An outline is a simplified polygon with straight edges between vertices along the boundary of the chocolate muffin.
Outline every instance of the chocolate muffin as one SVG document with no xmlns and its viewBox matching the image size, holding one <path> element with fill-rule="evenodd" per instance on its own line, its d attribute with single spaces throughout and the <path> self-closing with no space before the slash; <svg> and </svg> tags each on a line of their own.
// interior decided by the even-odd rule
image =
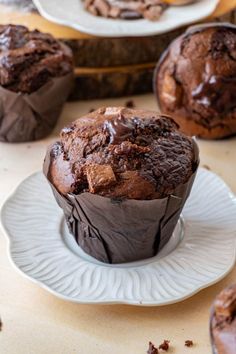
<svg viewBox="0 0 236 354">
<path fill-rule="evenodd" d="M 183 132 L 189 135 L 194 135 L 204 138 L 213 139 L 227 137 L 236 133 L 236 26 L 223 23 L 213 23 L 209 24 L 191 27 L 183 35 L 179 37 L 171 44 L 158 63 L 154 77 L 154 88 L 162 113 L 171 114 L 178 124 Z"/>
<path fill-rule="evenodd" d="M 36 30 L 30 32 L 25 26 L 9 25 L 0 25 L 0 94 L 2 116 L 0 122 L 0 141 L 9 141 L 13 142 L 24 141 L 39 139 L 50 133 L 54 126 L 61 111 L 63 104 L 69 93 L 73 78 L 73 63 L 71 50 L 48 34 L 42 33 Z"/>
<path fill-rule="evenodd" d="M 211 316 L 211 323 L 210 327 L 211 331 L 211 337 L 213 348 L 213 354 L 232 354 L 236 352 L 236 284 L 223 290 L 217 297 L 213 305 L 213 308 Z"/>
<path fill-rule="evenodd" d="M 62 130 L 60 140 L 50 147 L 45 160 L 44 171 L 53 188 L 58 203 L 64 209 L 70 229 L 81 247 L 88 253 L 103 261 L 113 263 L 136 260 L 154 256 L 169 239 L 177 222 L 184 203 L 189 193 L 198 164 L 198 152 L 195 141 L 191 138 L 178 131 L 178 125 L 170 118 L 151 111 L 137 110 L 119 107 L 109 107 L 100 109 L 81 118 Z M 104 250 L 97 251 L 91 236 L 94 231 L 94 239 L 101 241 Z M 90 228 L 89 237 L 84 234 L 88 225 Z"/>
</svg>

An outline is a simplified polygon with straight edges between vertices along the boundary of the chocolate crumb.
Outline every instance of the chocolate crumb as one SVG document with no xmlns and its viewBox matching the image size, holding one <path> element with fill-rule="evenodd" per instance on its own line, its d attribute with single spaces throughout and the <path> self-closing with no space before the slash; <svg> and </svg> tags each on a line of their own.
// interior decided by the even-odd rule
<svg viewBox="0 0 236 354">
<path fill-rule="evenodd" d="M 135 108 L 135 105 L 133 100 L 129 100 L 125 102 L 125 107 L 130 108 Z"/>
<path fill-rule="evenodd" d="M 185 342 L 185 346 L 188 347 L 192 347 L 193 345 L 193 341 L 191 340 L 186 340 Z"/>
<path fill-rule="evenodd" d="M 202 167 L 208 170 L 212 170 L 211 169 L 208 165 L 204 164 Z"/>
<path fill-rule="evenodd" d="M 169 349 L 169 345 L 170 341 L 168 340 L 164 340 L 162 344 L 159 345 L 159 349 L 163 350 L 164 351 L 168 351 Z"/>
<path fill-rule="evenodd" d="M 148 354 L 158 354 L 159 352 L 157 348 L 156 348 L 152 342 L 149 342 L 149 347 L 147 353 Z"/>
<path fill-rule="evenodd" d="M 2 330 L 3 324 L 1 318 L 0 319 L 0 333 Z"/>
</svg>

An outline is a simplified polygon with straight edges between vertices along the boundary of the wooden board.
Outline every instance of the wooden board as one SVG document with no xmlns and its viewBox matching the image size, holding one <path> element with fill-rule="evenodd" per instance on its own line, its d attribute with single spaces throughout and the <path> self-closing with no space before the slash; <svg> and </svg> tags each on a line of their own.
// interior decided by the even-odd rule
<svg viewBox="0 0 236 354">
<path fill-rule="evenodd" d="M 125 66 L 113 68 L 77 68 L 75 71 L 76 75 L 75 86 L 70 100 L 84 99 L 82 100 L 89 99 L 109 97 L 118 97 L 146 93 L 152 91 L 152 80 L 155 63 L 147 63 L 149 64 L 144 64 L 129 66 Z"/>
</svg>

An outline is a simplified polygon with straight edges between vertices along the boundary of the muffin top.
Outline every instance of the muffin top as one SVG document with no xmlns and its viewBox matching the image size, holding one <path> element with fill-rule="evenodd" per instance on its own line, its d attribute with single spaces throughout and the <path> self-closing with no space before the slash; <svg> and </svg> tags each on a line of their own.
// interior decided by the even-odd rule
<svg viewBox="0 0 236 354">
<path fill-rule="evenodd" d="M 17 25 L 0 25 L 0 85 L 7 89 L 16 92 L 31 93 L 37 90 L 49 80 L 50 78 L 63 76 L 73 70 L 72 55 L 71 50 L 48 34 L 42 33 L 36 30 L 30 32 L 26 27 Z"/>
<path fill-rule="evenodd" d="M 193 140 L 178 131 L 178 126 L 172 119 L 152 111 L 137 110 L 119 107 L 109 107 L 100 109 L 77 120 L 70 126 L 63 129 L 60 136 L 60 140 L 51 147 L 51 159 L 49 179 L 59 192 L 65 195 L 69 193 L 78 194 L 84 192 L 94 193 L 111 198 L 146 199 L 161 198 L 171 194 L 177 186 L 188 181 L 196 167 L 196 152 Z"/>
<path fill-rule="evenodd" d="M 211 24 L 192 27 L 187 32 L 172 43 L 159 62 L 156 73 L 156 80 L 155 84 L 160 105 L 163 111 L 169 113 L 174 112 L 177 114 L 186 116 L 207 127 L 214 127 L 221 124 L 224 117 L 229 114 L 235 114 L 236 104 L 236 26 L 224 24 Z"/>
</svg>

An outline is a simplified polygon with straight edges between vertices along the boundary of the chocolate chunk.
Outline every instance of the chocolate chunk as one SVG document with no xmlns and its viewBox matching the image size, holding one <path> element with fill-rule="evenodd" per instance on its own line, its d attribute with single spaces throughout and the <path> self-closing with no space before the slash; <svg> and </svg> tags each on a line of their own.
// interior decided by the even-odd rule
<svg viewBox="0 0 236 354">
<path fill-rule="evenodd" d="M 96 193 L 103 189 L 113 185 L 116 183 L 116 178 L 111 166 L 107 165 L 97 165 L 93 164 L 93 165 L 86 166 L 86 173 L 89 187 L 89 191 L 92 193 Z"/>
<path fill-rule="evenodd" d="M 93 6 L 95 7 L 98 12 L 98 14 L 104 17 L 108 17 L 110 9 L 110 7 L 107 1 L 105 0 L 94 0 Z"/>
<path fill-rule="evenodd" d="M 118 144 L 125 140 L 126 140 L 132 137 L 135 123 L 131 120 L 130 119 L 126 119 L 122 114 L 120 114 L 112 121 L 105 121 L 104 124 L 104 130 L 109 132 L 110 138 L 110 143 L 113 144 Z"/>
<path fill-rule="evenodd" d="M 149 20 L 151 21 L 155 21 L 159 19 L 163 11 L 161 6 L 151 6 L 147 8 L 143 13 L 144 17 Z"/>
<path fill-rule="evenodd" d="M 147 353 L 148 354 L 159 354 L 159 352 L 157 348 L 156 348 L 152 342 L 149 342 L 149 347 Z"/>
<path fill-rule="evenodd" d="M 125 102 L 125 107 L 130 108 L 135 108 L 135 105 L 133 100 L 129 100 Z"/>
<path fill-rule="evenodd" d="M 164 351 L 168 351 L 169 349 L 169 345 L 170 341 L 168 340 L 164 340 L 162 344 L 159 345 L 159 349 L 163 350 Z"/>
<path fill-rule="evenodd" d="M 193 341 L 191 340 L 186 340 L 185 342 L 185 346 L 188 347 L 192 347 L 193 345 Z"/>
</svg>

